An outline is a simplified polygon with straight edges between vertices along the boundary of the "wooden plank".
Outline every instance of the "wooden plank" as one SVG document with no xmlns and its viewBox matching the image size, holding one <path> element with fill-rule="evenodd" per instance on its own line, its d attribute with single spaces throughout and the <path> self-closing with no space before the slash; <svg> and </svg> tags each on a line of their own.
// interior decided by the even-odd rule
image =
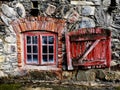
<svg viewBox="0 0 120 90">
<path fill-rule="evenodd" d="M 81 64 L 79 63 L 75 64 L 73 63 L 74 66 L 90 66 L 103 65 L 105 62 L 105 60 L 100 60 L 102 61 L 98 60 L 94 60 L 96 61 L 89 61 Z"/>
<path fill-rule="evenodd" d="M 74 43 L 74 57 L 78 56 L 77 55 L 77 46 L 75 42 Z"/>
<path fill-rule="evenodd" d="M 109 36 L 106 42 L 107 45 L 106 50 L 106 55 L 107 63 L 107 67 L 111 68 L 110 67 L 111 57 L 111 38 Z"/>
<path fill-rule="evenodd" d="M 67 57 L 68 70 L 73 70 L 72 62 L 70 49 L 70 40 L 68 35 L 67 34 L 65 35 L 66 39 L 66 45 Z"/>
<path fill-rule="evenodd" d="M 104 35 L 93 35 L 95 36 L 90 35 L 89 37 L 85 36 L 83 37 L 71 38 L 70 42 L 71 41 L 87 41 L 99 39 L 104 39 L 102 40 L 106 39 L 106 36 Z"/>
<path fill-rule="evenodd" d="M 106 48 L 107 44 L 106 46 L 106 40 L 102 40 L 101 45 L 102 43 L 101 48 L 101 57 L 102 59 L 106 59 Z"/>
<path fill-rule="evenodd" d="M 81 43 L 77 42 L 77 50 L 76 48 L 77 52 L 77 56 L 80 55 L 80 44 Z"/>
<path fill-rule="evenodd" d="M 98 43 L 94 49 L 94 53 L 95 51 L 94 56 L 94 60 L 97 60 L 101 58 L 100 55 L 100 49 L 101 49 L 100 45 L 101 41 L 100 40 L 99 45 Z"/>
<path fill-rule="evenodd" d="M 72 56 L 75 57 L 75 49 L 74 42 L 72 42 L 72 47 L 70 48 L 74 48 L 72 50 Z"/>
<path fill-rule="evenodd" d="M 87 55 L 86 59 L 87 57 L 87 60 L 92 60 L 92 51 Z M 92 43 L 92 41 L 88 41 L 88 44 L 91 45 Z"/>
<path fill-rule="evenodd" d="M 83 55 L 79 60 L 78 62 L 82 62 L 80 61 L 82 60 L 91 52 L 100 41 L 99 39 L 95 41 L 91 46 Z"/>
</svg>

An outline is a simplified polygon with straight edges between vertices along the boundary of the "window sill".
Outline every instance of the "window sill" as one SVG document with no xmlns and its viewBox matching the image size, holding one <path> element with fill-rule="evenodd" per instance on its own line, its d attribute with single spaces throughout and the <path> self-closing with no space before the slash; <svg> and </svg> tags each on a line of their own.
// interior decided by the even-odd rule
<svg viewBox="0 0 120 90">
<path fill-rule="evenodd" d="M 36 69 L 39 70 L 61 70 L 61 68 L 59 68 L 55 65 L 44 66 L 40 66 L 30 65 L 26 65 L 21 68 L 25 69 L 36 70 Z"/>
</svg>

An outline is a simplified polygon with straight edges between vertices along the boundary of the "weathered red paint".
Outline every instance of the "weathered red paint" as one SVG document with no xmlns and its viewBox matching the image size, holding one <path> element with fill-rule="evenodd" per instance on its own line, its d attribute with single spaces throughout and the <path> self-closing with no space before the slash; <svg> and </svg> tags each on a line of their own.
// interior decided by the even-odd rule
<svg viewBox="0 0 120 90">
<path fill-rule="evenodd" d="M 70 44 L 71 45 L 69 41 L 70 39 L 68 35 L 66 33 L 66 46 L 67 44 L 66 48 L 67 54 L 67 58 L 68 70 L 73 70 L 72 61 L 71 57 L 71 53 L 70 46 L 71 48 Z"/>
<path fill-rule="evenodd" d="M 76 66 L 85 66 L 83 67 L 93 66 L 97 67 L 98 66 L 103 66 L 110 67 L 111 55 L 111 34 L 110 30 L 106 30 L 99 28 L 93 28 L 91 29 L 80 29 L 77 31 L 68 32 L 66 35 L 66 43 L 67 57 L 68 67 L 71 66 L 69 67 Z"/>
</svg>

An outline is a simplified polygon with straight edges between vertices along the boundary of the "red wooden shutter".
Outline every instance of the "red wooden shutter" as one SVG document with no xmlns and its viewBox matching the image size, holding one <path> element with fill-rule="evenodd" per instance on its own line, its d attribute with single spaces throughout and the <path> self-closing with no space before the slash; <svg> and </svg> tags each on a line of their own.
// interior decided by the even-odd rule
<svg viewBox="0 0 120 90">
<path fill-rule="evenodd" d="M 92 67 L 100 67 L 98 68 L 105 67 L 110 67 L 111 55 L 111 34 L 110 30 L 106 30 L 99 28 L 96 28 L 92 29 L 81 29 L 77 31 L 68 32 L 66 35 L 66 44 L 67 58 L 68 70 L 72 70 L 74 66 Z"/>
</svg>

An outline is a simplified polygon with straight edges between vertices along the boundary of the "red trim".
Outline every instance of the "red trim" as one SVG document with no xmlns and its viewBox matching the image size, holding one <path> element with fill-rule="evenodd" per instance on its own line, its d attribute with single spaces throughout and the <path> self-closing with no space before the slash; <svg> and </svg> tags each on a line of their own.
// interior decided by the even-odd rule
<svg viewBox="0 0 120 90">
<path fill-rule="evenodd" d="M 26 39 L 26 35 L 24 35 L 24 62 L 26 65 L 26 58 L 27 60 L 26 54 L 27 50 L 26 49 L 26 41 L 27 43 Z"/>
<path fill-rule="evenodd" d="M 54 59 L 55 59 L 54 63 L 56 64 L 56 60 L 57 56 L 56 58 L 57 54 L 57 50 L 56 52 L 57 48 L 57 39 L 56 41 L 57 35 L 55 35 L 54 38 L 54 46 L 55 44 L 54 50 L 55 54 L 54 52 Z"/>
</svg>

